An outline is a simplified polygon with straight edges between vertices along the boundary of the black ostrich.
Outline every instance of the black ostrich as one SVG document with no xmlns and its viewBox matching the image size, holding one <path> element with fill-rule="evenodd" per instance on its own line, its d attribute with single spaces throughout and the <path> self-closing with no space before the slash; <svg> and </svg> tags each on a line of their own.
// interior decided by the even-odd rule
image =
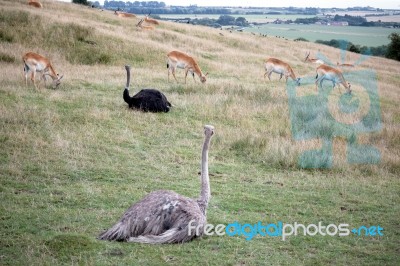
<svg viewBox="0 0 400 266">
<path fill-rule="evenodd" d="M 141 110 L 145 112 L 169 112 L 171 107 L 171 103 L 167 99 L 165 95 L 159 91 L 155 89 L 143 89 L 131 98 L 129 94 L 130 78 L 130 65 L 125 66 L 127 73 L 127 81 L 126 86 L 123 93 L 123 98 L 125 102 L 129 104 L 129 108 L 135 108 Z"/>
</svg>

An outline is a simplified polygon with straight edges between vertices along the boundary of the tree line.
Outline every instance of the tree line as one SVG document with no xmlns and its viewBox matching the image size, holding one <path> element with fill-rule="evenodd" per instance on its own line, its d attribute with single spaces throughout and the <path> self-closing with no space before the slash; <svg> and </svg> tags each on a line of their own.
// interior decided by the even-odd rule
<svg viewBox="0 0 400 266">
<path fill-rule="evenodd" d="M 377 27 L 400 27 L 400 23 L 396 22 L 392 22 L 372 21 L 367 21 L 366 17 L 346 15 L 342 16 L 340 15 L 336 15 L 332 17 L 330 16 L 319 17 L 303 18 L 298 18 L 294 20 L 294 23 L 301 24 L 314 24 L 318 22 L 324 23 L 337 22 L 347 22 L 349 26 L 354 26 Z"/>
<path fill-rule="evenodd" d="M 218 19 L 206 18 L 196 19 L 198 18 L 192 19 L 188 19 L 188 21 L 192 24 L 197 25 L 201 25 L 219 28 L 222 26 L 235 26 L 244 27 L 249 26 L 249 22 L 243 17 L 238 17 L 236 18 L 232 16 L 228 15 L 221 15 Z"/>
<path fill-rule="evenodd" d="M 346 50 L 357 53 L 368 55 L 384 57 L 395 60 L 400 61 L 400 35 L 397 33 L 392 33 L 387 37 L 390 39 L 390 43 L 388 45 L 384 45 L 376 47 L 371 47 L 356 45 L 350 42 L 345 42 L 347 41 L 341 40 L 333 39 L 329 41 L 317 40 L 316 43 L 322 44 L 330 46 L 337 48 Z M 299 38 L 295 40 L 308 41 L 303 38 Z"/>
</svg>

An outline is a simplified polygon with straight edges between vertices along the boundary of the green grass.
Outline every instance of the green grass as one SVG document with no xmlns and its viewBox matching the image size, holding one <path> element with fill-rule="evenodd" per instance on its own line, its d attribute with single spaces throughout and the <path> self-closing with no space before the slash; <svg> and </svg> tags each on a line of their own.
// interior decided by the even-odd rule
<svg viewBox="0 0 400 266">
<path fill-rule="evenodd" d="M 399 136 L 398 122 L 400 115 L 397 107 L 399 80 L 397 76 L 398 62 L 379 58 L 369 58 L 364 67 L 375 66 L 379 79 L 383 127 L 381 132 L 360 136 L 360 142 L 373 144 L 382 151 L 382 162 L 376 165 L 348 165 L 344 157 L 345 140 L 336 139 L 334 161 L 332 169 L 308 170 L 299 168 L 297 162 L 300 152 L 318 147 L 318 140 L 302 143 L 292 138 L 288 100 L 284 83 L 274 74 L 271 81 L 263 81 L 263 57 L 274 55 L 288 61 L 299 75 L 315 75 L 315 67 L 302 62 L 304 51 L 318 49 L 330 58 L 339 57 L 341 51 L 310 43 L 297 43 L 287 50 L 287 41 L 271 39 L 264 43 L 255 35 L 233 33 L 222 38 L 217 30 L 165 22 L 153 32 L 137 31 L 131 22 L 116 20 L 113 14 L 64 3 L 46 1 L 48 10 L 30 9 L 24 1 L 1 1 L 0 23 L 7 21 L 9 28 L 2 28 L 8 37 L 1 40 L 0 66 L 4 73 L 0 80 L 0 265 L 11 265 L 188 265 L 397 265 L 400 227 Z M 208 222 L 212 224 L 275 222 L 311 224 L 349 223 L 351 227 L 379 225 L 384 228 L 384 236 L 313 236 L 290 236 L 285 242 L 276 237 L 256 237 L 249 242 L 242 236 L 208 236 L 180 245 L 149 245 L 97 241 L 97 235 L 117 221 L 126 209 L 149 192 L 160 189 L 169 189 L 190 197 L 197 197 L 199 189 L 200 154 L 204 124 L 214 124 L 216 133 L 212 140 L 209 160 L 212 196 L 208 212 Z M 155 114 L 129 110 L 122 99 L 126 62 L 132 65 L 132 92 L 147 87 L 157 88 L 163 91 L 175 107 L 167 114 Z M 26 87 L 22 72 L 21 55 L 28 50 L 39 51 L 47 55 L 64 78 L 60 87 L 35 89 L 31 83 Z M 176 71 L 179 83 L 166 81 L 165 54 L 172 49 L 188 51 L 197 58 L 202 69 L 209 72 L 207 83 L 203 84 L 188 77 L 187 84 L 183 84 L 183 70 Z M 85 56 L 96 59 L 99 54 L 87 55 L 86 47 L 100 51 L 110 58 L 104 61 L 86 61 Z M 36 24 L 22 25 L 7 17 L 22 15 L 16 21 L 34 20 Z M 57 33 L 61 40 L 51 40 L 42 46 L 35 42 L 47 39 Z M 59 16 L 66 11 L 73 20 L 59 21 Z M 37 41 L 23 36 L 29 31 L 35 31 Z M 303 88 L 306 92 L 315 90 L 314 86 Z M 84 41 L 95 41 L 96 46 Z M 357 55 L 349 54 L 352 61 Z M 36 26 L 47 30 L 35 30 Z"/>
<path fill-rule="evenodd" d="M 272 36 L 278 36 L 294 40 L 301 37 L 313 42 L 320 40 L 328 41 L 334 39 L 345 40 L 354 44 L 369 47 L 375 47 L 383 45 L 387 45 L 391 42 L 388 36 L 393 32 L 400 33 L 400 29 L 395 29 L 379 27 L 338 26 L 310 25 L 299 25 L 295 24 L 291 25 L 279 24 L 269 24 L 260 26 L 252 28 L 246 28 L 246 31 L 251 32 L 265 34 Z M 374 39 L 370 37 L 374 35 Z"/>
</svg>

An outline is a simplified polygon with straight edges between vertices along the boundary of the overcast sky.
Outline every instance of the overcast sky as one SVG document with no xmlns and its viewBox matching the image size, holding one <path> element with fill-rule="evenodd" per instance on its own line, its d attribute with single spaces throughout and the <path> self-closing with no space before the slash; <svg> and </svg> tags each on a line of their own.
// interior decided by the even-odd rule
<svg viewBox="0 0 400 266">
<path fill-rule="evenodd" d="M 380 8 L 393 9 L 400 9 L 400 0 L 305 0 L 245 0 L 241 1 L 223 0 L 158 0 L 158 2 L 163 2 L 167 5 L 177 5 L 186 6 L 196 4 L 199 6 L 240 6 L 271 7 L 287 7 L 291 6 L 298 7 L 337 7 L 341 8 L 357 6 L 368 6 Z M 97 0 L 102 4 L 104 3 L 104 0 Z M 71 0 L 61 0 L 67 2 L 71 2 Z M 136 0 L 130 0 L 130 2 L 134 2 Z"/>
</svg>

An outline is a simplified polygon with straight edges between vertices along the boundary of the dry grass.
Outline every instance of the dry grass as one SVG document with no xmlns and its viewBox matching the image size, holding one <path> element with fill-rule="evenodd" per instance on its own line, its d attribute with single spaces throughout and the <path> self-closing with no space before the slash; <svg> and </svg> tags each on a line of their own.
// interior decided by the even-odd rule
<svg viewBox="0 0 400 266">
<path fill-rule="evenodd" d="M 399 74 L 400 62 L 370 57 L 354 70 L 372 69 L 377 73 L 382 123 L 382 131 L 358 135 L 358 142 L 376 146 L 382 154 L 380 165 L 348 165 L 346 159 L 346 139 L 339 137 L 333 140 L 333 169 L 303 171 L 297 164 L 299 153 L 321 147 L 323 142 L 319 139 L 297 141 L 293 139 L 286 84 L 273 73 L 271 82 L 264 79 L 263 61 L 270 56 L 287 61 L 299 77 L 315 77 L 315 65 L 303 63 L 306 52 L 321 53 L 335 64 L 341 59 L 340 50 L 311 43 L 290 41 L 235 32 L 220 36 L 217 29 L 165 22 L 152 31 L 137 31 L 137 20 L 122 20 L 112 13 L 65 3 L 43 1 L 43 9 L 29 8 L 25 1 L 0 1 L 0 51 L 10 57 L 1 62 L 0 146 L 1 206 L 0 216 L 1 238 L 0 264 L 24 263 L 29 258 L 32 264 L 115 264 L 115 257 L 127 264 L 231 264 L 253 265 L 269 263 L 274 264 L 395 264 L 398 223 L 400 154 Z M 203 124 L 214 124 L 217 133 L 213 140 L 210 161 L 213 197 L 209 217 L 211 223 L 274 221 L 313 223 L 317 220 L 371 225 L 379 223 L 388 231 L 384 238 L 293 238 L 287 242 L 269 238 L 258 238 L 250 242 L 237 238 L 207 238 L 181 246 L 142 246 L 138 249 L 118 243 L 99 243 L 93 239 L 97 233 L 112 223 L 132 201 L 155 189 L 168 188 L 189 196 L 196 196 L 199 188 L 197 173 Z M 147 114 L 127 109 L 121 97 L 125 79 L 124 64 L 131 64 L 133 73 L 132 90 L 149 87 L 161 89 L 175 106 L 169 114 Z M 24 86 L 21 57 L 28 50 L 46 55 L 59 73 L 64 74 L 63 83 L 56 91 L 46 87 L 37 92 L 32 85 Z M 203 84 L 189 77 L 185 86 L 183 70 L 177 71 L 179 83 L 167 82 L 166 55 L 172 49 L 184 51 L 196 58 L 204 73 L 209 72 L 207 83 Z M 313 82 L 295 89 L 298 96 L 317 95 Z M 34 19 L 35 25 L 21 23 L 10 26 L 14 14 L 22 15 L 20 19 Z M 347 53 L 345 63 L 357 62 L 359 55 Z M 36 31 L 36 38 L 24 35 L 29 30 Z M 70 249 L 61 244 L 75 243 Z M 198 253 L 207 253 L 206 259 Z M 327 81 L 324 88 L 332 85 Z"/>
</svg>

